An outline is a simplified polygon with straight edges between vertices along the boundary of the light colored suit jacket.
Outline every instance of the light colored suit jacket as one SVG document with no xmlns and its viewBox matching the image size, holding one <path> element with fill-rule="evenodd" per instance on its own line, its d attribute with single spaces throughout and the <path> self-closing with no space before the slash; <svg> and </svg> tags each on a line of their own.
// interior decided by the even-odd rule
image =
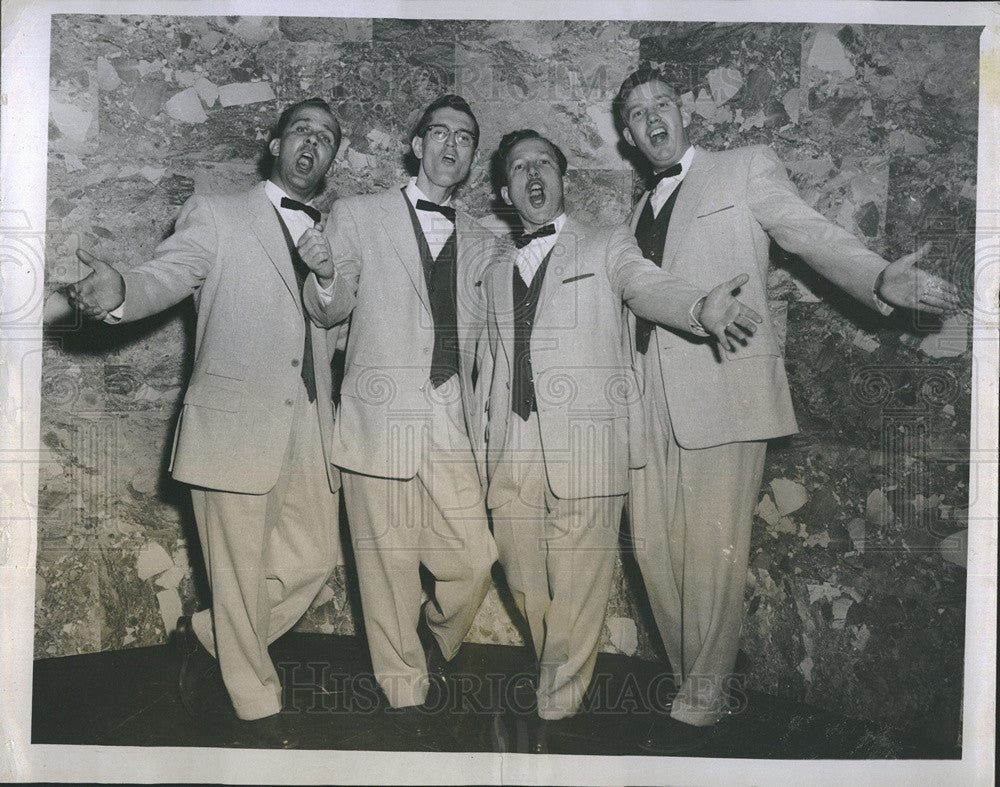
<svg viewBox="0 0 1000 787">
<path fill-rule="evenodd" d="M 422 453 L 413 441 L 441 403 L 429 380 L 434 340 L 434 324 L 417 240 L 403 193 L 396 187 L 381 193 L 340 199 L 334 204 L 326 229 L 334 258 L 335 275 L 329 302 L 321 302 L 314 289 L 307 291 L 305 301 L 310 312 L 334 323 L 351 317 L 340 403 L 334 430 L 333 462 L 348 470 L 380 477 L 406 479 L 416 475 Z M 482 430 L 481 415 L 474 402 L 472 381 L 478 343 L 485 324 L 479 291 L 482 272 L 496 237 L 463 212 L 456 213 L 457 248 L 457 320 L 459 336 L 459 377 L 465 436 L 473 446 Z"/>
<path fill-rule="evenodd" d="M 158 312 L 193 294 L 197 311 L 194 366 L 174 440 L 171 469 L 176 480 L 213 489 L 252 494 L 266 493 L 277 481 L 292 429 L 293 404 L 302 387 L 301 369 L 305 324 L 302 301 L 284 234 L 262 182 L 246 193 L 221 196 L 193 195 L 180 210 L 174 233 L 157 247 L 152 259 L 124 272 L 126 293 L 122 320 L 136 320 Z M 333 323 L 315 320 L 310 325 L 317 385 L 318 410 L 325 451 L 332 437 L 333 417 L 328 343 L 335 347 L 340 329 L 327 330 Z M 327 480 L 333 492 L 339 489 L 339 472 L 326 461 Z"/>
<path fill-rule="evenodd" d="M 748 346 L 729 353 L 712 341 L 657 328 L 649 352 L 660 352 L 662 376 L 654 381 L 640 379 L 640 385 L 663 384 L 677 442 L 685 448 L 698 449 L 731 442 L 769 439 L 797 431 L 781 350 L 767 307 L 766 287 L 770 239 L 802 258 L 816 271 L 872 309 L 888 311 L 874 296 L 874 284 L 886 261 L 803 202 L 776 155 L 764 145 L 719 152 L 698 149 L 673 207 L 663 255 L 663 268 L 706 290 L 743 272 L 751 277 L 737 297 L 765 317 Z M 632 216 L 633 230 L 646 203 L 645 195 Z"/>
<path fill-rule="evenodd" d="M 630 354 L 630 341 L 622 315 L 623 304 L 641 316 L 683 330 L 690 328 L 690 308 L 705 292 L 660 269 L 643 257 L 627 227 L 591 227 L 568 217 L 553 249 L 541 288 L 529 345 L 545 466 L 552 491 L 559 499 L 625 494 L 628 490 L 628 467 L 641 465 L 644 434 Z M 511 390 L 512 368 L 514 362 L 513 273 L 517 252 L 509 242 L 500 246 L 482 277 L 488 316 L 488 338 L 493 367 L 489 390 L 486 452 L 489 478 L 488 507 L 495 508 L 510 499 L 511 489 L 493 483 L 502 462 L 518 462 L 517 447 L 511 444 Z"/>
</svg>

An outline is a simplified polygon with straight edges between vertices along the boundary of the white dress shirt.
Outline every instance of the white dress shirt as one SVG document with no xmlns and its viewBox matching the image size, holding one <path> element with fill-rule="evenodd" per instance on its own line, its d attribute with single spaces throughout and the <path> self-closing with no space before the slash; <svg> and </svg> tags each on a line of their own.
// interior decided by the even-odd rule
<svg viewBox="0 0 1000 787">
<path fill-rule="evenodd" d="M 433 202 L 416 185 L 416 177 L 412 177 L 406 187 L 405 193 L 413 207 L 427 243 L 433 258 L 437 258 L 455 227 L 453 223 L 439 212 L 422 210 L 416 207 L 417 201 L 421 199 Z M 451 206 L 451 197 L 438 204 L 445 206 Z"/>
<path fill-rule="evenodd" d="M 546 255 L 553 249 L 566 220 L 566 216 L 563 212 L 552 222 L 556 228 L 554 234 L 533 239 L 529 244 L 520 249 L 515 262 L 523 281 L 529 286 Z"/>
<path fill-rule="evenodd" d="M 689 169 L 695 154 L 694 146 L 689 146 L 679 161 L 681 172 L 676 176 L 664 178 L 656 185 L 651 194 L 649 200 L 654 217 L 658 214 L 671 195 L 679 186 Z"/>
</svg>

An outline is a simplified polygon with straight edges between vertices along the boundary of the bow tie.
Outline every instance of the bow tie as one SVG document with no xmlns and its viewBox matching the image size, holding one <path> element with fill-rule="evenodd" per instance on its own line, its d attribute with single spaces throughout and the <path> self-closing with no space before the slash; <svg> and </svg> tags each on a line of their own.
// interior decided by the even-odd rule
<svg viewBox="0 0 1000 787">
<path fill-rule="evenodd" d="M 648 179 L 648 189 L 653 190 L 664 178 L 675 177 L 681 174 L 682 168 L 680 163 L 676 163 L 660 172 L 652 174 Z"/>
<path fill-rule="evenodd" d="M 415 206 L 417 210 L 429 212 L 438 212 L 454 224 L 456 216 L 456 212 L 454 208 L 447 206 L 441 205 L 422 199 L 418 199 Z"/>
<path fill-rule="evenodd" d="M 307 214 L 314 223 L 320 222 L 321 218 L 321 212 L 314 207 L 288 197 L 282 197 L 280 204 L 281 208 L 301 211 Z"/>
<path fill-rule="evenodd" d="M 513 242 L 518 249 L 524 248 L 533 240 L 555 234 L 556 230 L 554 224 L 547 224 L 532 233 L 525 233 L 521 232 L 513 235 Z"/>
</svg>

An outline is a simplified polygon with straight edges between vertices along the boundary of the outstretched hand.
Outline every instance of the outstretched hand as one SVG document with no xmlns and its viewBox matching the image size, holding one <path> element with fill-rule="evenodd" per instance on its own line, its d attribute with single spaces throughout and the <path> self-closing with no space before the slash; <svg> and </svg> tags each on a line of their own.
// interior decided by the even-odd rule
<svg viewBox="0 0 1000 787">
<path fill-rule="evenodd" d="M 931 245 L 927 243 L 915 252 L 889 264 L 884 270 L 878 292 L 879 297 L 893 306 L 899 306 L 936 315 L 958 310 L 960 306 L 958 291 L 954 285 L 935 275 L 916 268 L 915 263 L 927 255 Z"/>
<path fill-rule="evenodd" d="M 78 249 L 76 253 L 79 260 L 92 269 L 91 273 L 82 279 L 67 286 L 65 292 L 69 303 L 90 319 L 102 320 L 112 311 L 121 305 L 125 296 L 124 278 L 114 267 L 82 249 Z"/>
<path fill-rule="evenodd" d="M 310 270 L 316 274 L 321 286 L 327 286 L 334 276 L 334 268 L 331 249 L 325 234 L 318 228 L 308 228 L 301 236 L 297 246 L 298 251 L 300 256 Z"/>
<path fill-rule="evenodd" d="M 749 280 L 748 274 L 741 274 L 713 288 L 705 298 L 701 308 L 695 316 L 706 332 L 713 336 L 719 344 L 731 352 L 736 349 L 736 342 L 743 347 L 756 331 L 757 324 L 761 323 L 763 318 L 754 310 L 740 302 L 733 294 Z"/>
</svg>

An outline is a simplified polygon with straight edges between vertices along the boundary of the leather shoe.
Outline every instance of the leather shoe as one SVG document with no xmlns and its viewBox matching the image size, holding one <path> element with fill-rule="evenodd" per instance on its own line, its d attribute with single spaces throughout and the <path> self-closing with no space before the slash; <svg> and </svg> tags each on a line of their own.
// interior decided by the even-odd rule
<svg viewBox="0 0 1000 787">
<path fill-rule="evenodd" d="M 656 755 L 673 755 L 700 750 L 714 740 L 719 733 L 719 723 L 707 726 L 695 726 L 684 723 L 670 717 L 661 717 L 651 724 L 644 738 L 639 742 L 639 748 L 644 752 Z"/>
<path fill-rule="evenodd" d="M 249 748 L 290 749 L 298 748 L 300 744 L 298 737 L 284 718 L 279 713 L 270 716 L 253 720 L 238 720 L 237 726 L 236 745 Z"/>
<path fill-rule="evenodd" d="M 541 754 L 553 753 L 552 748 L 553 740 L 566 733 L 571 721 L 572 717 L 555 720 L 546 720 L 536 716 L 533 725 L 530 753 Z"/>
<path fill-rule="evenodd" d="M 391 708 L 386 711 L 389 721 L 399 734 L 408 738 L 420 739 L 428 737 L 431 733 L 433 728 L 433 716 L 430 710 L 424 704 L 399 708 Z"/>
<path fill-rule="evenodd" d="M 179 698 L 182 706 L 189 715 L 196 718 L 203 716 L 214 705 L 211 701 L 218 693 L 221 676 L 216 659 L 201 644 L 193 629 L 190 616 L 182 616 L 178 620 L 172 639 L 172 646 L 180 661 L 177 682 Z"/>
<path fill-rule="evenodd" d="M 491 752 L 500 753 L 507 753 L 515 751 L 513 747 L 509 731 L 504 718 L 504 713 L 488 713 L 486 724 L 486 732 L 487 744 Z"/>
</svg>

